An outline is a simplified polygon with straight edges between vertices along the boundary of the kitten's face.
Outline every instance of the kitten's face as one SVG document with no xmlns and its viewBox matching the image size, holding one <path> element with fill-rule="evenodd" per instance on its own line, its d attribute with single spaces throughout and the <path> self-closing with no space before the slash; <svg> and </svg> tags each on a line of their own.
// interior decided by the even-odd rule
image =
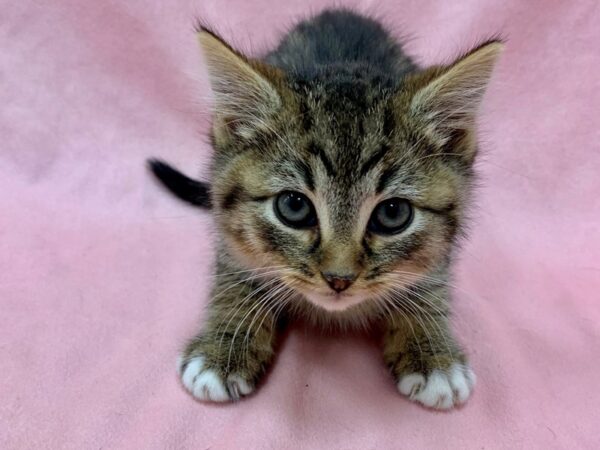
<svg viewBox="0 0 600 450">
<path fill-rule="evenodd" d="M 241 109 L 225 102 L 217 106 L 214 133 L 216 153 L 213 195 L 219 224 L 232 255 L 249 268 L 274 268 L 268 274 L 277 276 L 311 302 L 327 310 L 344 310 L 361 302 L 381 299 L 393 291 L 399 291 L 447 263 L 468 197 L 475 149 L 472 137 L 472 123 L 449 127 L 439 126 L 439 116 L 443 114 L 446 123 L 463 118 L 448 112 L 432 110 L 430 86 L 445 75 L 439 68 L 405 80 L 400 86 L 386 87 L 352 75 L 329 82 L 294 82 L 267 68 L 253 65 L 259 80 L 253 79 L 237 94 Z M 261 104 L 249 112 L 243 101 L 255 102 L 258 95 Z M 239 76 L 220 87 L 231 90 L 231 81 L 239 82 Z M 436 90 L 448 88 L 443 82 Z"/>
<path fill-rule="evenodd" d="M 280 272 L 293 288 L 300 292 L 310 301 L 328 310 L 340 310 L 405 286 L 441 263 L 447 255 L 459 221 L 470 172 L 466 163 L 458 161 L 450 162 L 430 155 L 440 151 L 433 139 L 419 131 L 419 124 L 404 119 L 390 92 L 369 92 L 344 98 L 337 95 L 338 89 L 327 92 L 328 87 L 321 86 L 310 91 L 300 90 L 289 101 L 289 109 L 281 120 L 272 120 L 269 132 L 257 132 L 248 142 L 248 148 L 228 164 L 228 175 L 214 186 L 218 196 L 220 184 L 226 184 L 220 217 L 229 245 L 250 267 L 283 266 Z"/>
</svg>

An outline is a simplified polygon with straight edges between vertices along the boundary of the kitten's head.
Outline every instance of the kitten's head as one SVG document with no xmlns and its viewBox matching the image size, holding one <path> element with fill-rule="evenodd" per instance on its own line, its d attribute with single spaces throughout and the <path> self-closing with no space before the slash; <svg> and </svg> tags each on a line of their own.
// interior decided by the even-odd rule
<svg viewBox="0 0 600 450">
<path fill-rule="evenodd" d="M 447 265 L 454 241 L 460 230 L 469 194 L 476 148 L 474 133 L 475 114 L 502 44 L 496 41 L 487 42 L 448 66 L 431 68 L 396 81 L 381 74 L 374 77 L 357 66 L 329 78 L 299 79 L 238 53 L 213 34 L 203 30 L 199 34 L 215 97 L 213 140 L 216 154 L 212 190 L 217 219 L 231 254 L 248 269 L 273 267 L 286 283 L 316 305 L 329 310 L 341 310 L 403 288 Z"/>
</svg>

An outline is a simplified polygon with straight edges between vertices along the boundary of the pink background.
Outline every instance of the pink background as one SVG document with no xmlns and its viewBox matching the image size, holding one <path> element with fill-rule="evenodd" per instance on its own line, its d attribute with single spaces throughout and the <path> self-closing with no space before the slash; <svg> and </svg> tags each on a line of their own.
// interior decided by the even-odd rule
<svg viewBox="0 0 600 450">
<path fill-rule="evenodd" d="M 447 60 L 483 37 L 499 32 L 509 40 L 482 107 L 482 179 L 472 236 L 458 267 L 455 326 L 469 351 L 480 382 L 469 405 L 452 413 L 429 412 L 398 396 L 374 342 L 365 337 L 327 337 L 299 326 L 290 332 L 266 384 L 255 397 L 231 406 L 211 406 L 194 402 L 178 384 L 174 364 L 182 342 L 194 332 L 206 302 L 213 257 L 211 216 L 183 205 L 162 191 L 144 170 L 144 158 L 162 156 L 194 175 L 205 173 L 211 151 L 206 140 L 210 92 L 192 29 L 195 16 L 204 18 L 243 49 L 259 52 L 269 47 L 297 16 L 321 9 L 329 1 L 214 0 L 166 2 L 134 1 L 0 1 L 0 448 L 308 448 L 600 448 L 600 261 L 600 8 L 597 1 L 502 0 L 349 2 L 382 15 L 398 34 L 411 36 L 407 49 L 423 64 Z"/>
</svg>

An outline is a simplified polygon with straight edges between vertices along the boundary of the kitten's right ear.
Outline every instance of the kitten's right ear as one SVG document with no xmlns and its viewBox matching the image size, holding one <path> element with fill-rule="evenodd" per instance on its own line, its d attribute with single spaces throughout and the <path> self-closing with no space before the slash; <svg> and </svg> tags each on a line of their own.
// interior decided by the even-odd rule
<svg viewBox="0 0 600 450">
<path fill-rule="evenodd" d="M 255 130 L 264 128 L 269 117 L 276 113 L 281 105 L 281 98 L 275 86 L 267 77 L 277 77 L 276 69 L 265 66 L 261 63 L 249 59 L 234 49 L 216 34 L 201 26 L 198 30 L 198 37 L 208 69 L 211 84 L 215 98 L 215 118 L 218 122 L 217 125 L 225 125 L 226 129 L 242 137 L 251 137 Z"/>
</svg>

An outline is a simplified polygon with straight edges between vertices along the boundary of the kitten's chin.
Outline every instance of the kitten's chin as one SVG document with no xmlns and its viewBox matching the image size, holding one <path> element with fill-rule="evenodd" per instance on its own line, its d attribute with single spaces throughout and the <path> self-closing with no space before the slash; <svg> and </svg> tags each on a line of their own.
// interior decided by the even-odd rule
<svg viewBox="0 0 600 450">
<path fill-rule="evenodd" d="M 321 294 L 314 292 L 308 292 L 303 294 L 306 300 L 318 307 L 330 312 L 338 312 L 343 311 L 364 301 L 365 297 L 362 295 L 353 295 L 342 292 L 337 294 L 334 293 L 330 294 Z"/>
</svg>

